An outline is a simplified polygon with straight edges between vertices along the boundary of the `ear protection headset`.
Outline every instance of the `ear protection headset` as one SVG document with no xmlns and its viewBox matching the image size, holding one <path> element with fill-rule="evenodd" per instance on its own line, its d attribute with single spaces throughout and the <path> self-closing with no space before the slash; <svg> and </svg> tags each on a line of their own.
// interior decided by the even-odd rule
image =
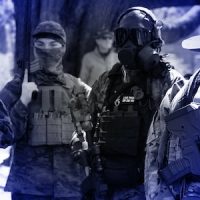
<svg viewBox="0 0 200 200">
<path fill-rule="evenodd" d="M 152 41 L 156 40 L 155 41 L 155 42 L 153 46 L 155 47 L 153 48 L 160 48 L 162 46 L 163 42 L 163 41 L 161 37 L 160 28 L 162 27 L 162 23 L 161 21 L 157 21 L 157 20 L 154 14 L 149 9 L 142 7 L 131 7 L 121 14 L 117 21 L 117 25 L 119 25 L 124 16 L 125 16 L 133 11 L 140 11 L 143 15 L 144 13 L 144 18 L 148 18 L 150 21 L 151 24 L 152 22 L 152 27 L 153 27 L 151 31 L 152 37 Z"/>
</svg>

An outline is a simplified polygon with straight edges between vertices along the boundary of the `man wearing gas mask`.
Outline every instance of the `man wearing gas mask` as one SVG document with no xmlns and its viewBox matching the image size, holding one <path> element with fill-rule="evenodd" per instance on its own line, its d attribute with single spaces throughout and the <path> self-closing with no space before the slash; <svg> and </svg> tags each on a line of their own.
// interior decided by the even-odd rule
<svg viewBox="0 0 200 200">
<path fill-rule="evenodd" d="M 145 167 L 145 178 L 146 196 L 148 200 L 158 200 L 162 199 L 173 200 L 177 199 L 180 200 L 200 200 L 200 165 L 199 144 L 200 126 L 199 128 L 200 108 L 200 88 L 199 90 L 200 73 L 199 68 L 190 79 L 181 88 L 180 85 L 174 84 L 166 94 L 161 104 L 157 114 L 152 122 L 148 137 Z M 183 41 L 182 44 L 183 48 L 193 50 L 199 52 L 200 50 L 200 36 L 194 36 Z"/>
<path fill-rule="evenodd" d="M 92 132 L 87 132 L 87 136 L 89 145 L 89 157 L 91 165 L 91 172 L 89 176 L 83 183 L 83 192 L 85 199 L 145 199 L 143 184 L 143 178 L 145 150 L 145 146 L 148 129 L 154 113 L 158 107 L 162 98 L 167 90 L 173 83 L 183 77 L 171 67 L 169 63 L 164 62 L 161 55 L 159 55 L 160 49 L 162 45 L 162 40 L 160 34 L 160 28 L 153 13 L 148 9 L 141 7 L 133 7 L 124 12 L 119 18 L 115 34 L 115 44 L 118 50 L 118 55 L 120 63 L 118 63 L 108 72 L 103 73 L 93 85 L 89 98 L 89 106 L 91 111 L 93 126 Z"/>
<path fill-rule="evenodd" d="M 74 98 L 82 98 L 78 108 L 75 108 L 77 113 L 81 108 L 81 103 L 84 103 L 89 92 L 90 88 L 78 79 L 69 74 L 65 74 L 63 71 L 62 59 L 66 50 L 66 33 L 59 23 L 51 21 L 44 21 L 37 26 L 33 34 L 34 52 L 34 60 L 31 64 L 30 69 L 32 80 L 37 84 L 38 92 L 33 92 L 22 85 L 22 93 L 20 99 L 21 103 L 17 106 L 18 111 L 12 120 L 18 131 L 14 131 L 14 140 L 12 136 L 12 141 L 8 141 L 6 145 L 14 144 L 14 156 L 10 172 L 5 189 L 7 191 L 12 191 L 12 200 L 41 200 L 54 199 L 58 200 L 81 199 L 80 188 L 80 184 L 83 177 L 83 171 L 72 159 L 69 146 L 74 128 L 74 120 L 71 107 L 71 100 Z M 82 123 L 84 123 L 84 118 L 82 118 Z"/>
</svg>

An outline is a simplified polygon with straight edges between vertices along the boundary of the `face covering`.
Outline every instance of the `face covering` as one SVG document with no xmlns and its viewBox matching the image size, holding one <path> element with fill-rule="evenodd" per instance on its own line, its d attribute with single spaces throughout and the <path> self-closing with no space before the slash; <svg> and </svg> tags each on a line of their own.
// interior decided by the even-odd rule
<svg viewBox="0 0 200 200">
<path fill-rule="evenodd" d="M 131 70 L 132 69 L 136 69 L 137 67 L 136 60 L 137 52 L 137 48 L 133 46 L 133 48 L 129 47 L 130 48 L 121 48 L 118 53 L 118 56 L 119 60 L 126 68 Z"/>
<path fill-rule="evenodd" d="M 151 33 L 149 30 L 142 28 L 137 29 L 133 28 L 131 29 L 121 28 L 117 28 L 115 31 L 115 45 L 120 49 L 118 53 L 118 57 L 120 61 L 127 69 L 131 70 L 139 68 L 147 72 L 151 71 L 158 63 L 160 59 L 160 57 L 158 53 L 155 49 L 152 48 L 151 44 L 156 41 L 151 41 Z"/>
<path fill-rule="evenodd" d="M 149 45 L 147 45 L 141 48 L 137 47 L 121 48 L 119 52 L 118 53 L 118 57 L 120 61 L 127 69 L 131 70 L 138 69 L 138 67 L 139 67 L 146 72 L 150 72 L 151 71 L 156 67 L 160 60 L 160 56 L 158 52 Z"/>
<path fill-rule="evenodd" d="M 156 67 L 160 60 L 160 56 L 158 52 L 150 46 L 148 45 L 144 46 L 139 52 L 137 58 L 138 56 L 137 60 L 138 58 L 138 63 L 142 66 L 144 71 L 146 72 L 150 72 L 151 71 Z"/>
<path fill-rule="evenodd" d="M 63 52 L 63 48 L 44 49 L 43 49 L 35 47 L 37 57 L 39 61 L 39 63 L 41 67 L 45 72 L 50 73 L 55 75 L 59 75 L 59 74 L 63 73 L 62 59 L 64 54 Z"/>
</svg>

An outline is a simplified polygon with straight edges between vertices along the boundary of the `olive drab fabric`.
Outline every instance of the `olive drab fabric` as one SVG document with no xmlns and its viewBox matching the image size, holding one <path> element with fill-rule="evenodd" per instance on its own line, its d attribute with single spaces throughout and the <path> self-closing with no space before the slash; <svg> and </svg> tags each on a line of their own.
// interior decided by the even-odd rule
<svg viewBox="0 0 200 200">
<path fill-rule="evenodd" d="M 65 31 L 60 24 L 50 21 L 46 21 L 38 24 L 33 34 L 34 46 L 33 52 L 34 54 L 34 60 L 30 66 L 31 81 L 35 82 L 39 90 L 37 94 L 34 91 L 32 98 L 23 96 L 28 101 L 30 98 L 30 103 L 26 107 L 20 99 L 21 92 L 11 94 L 15 95 L 8 105 L 11 104 L 10 109 L 10 116 L 14 131 L 7 139 L 5 147 L 12 145 L 14 154 L 10 171 L 5 188 L 6 191 L 10 191 L 13 194 L 19 194 L 19 198 L 24 195 L 24 198 L 31 196 L 43 196 L 47 198 L 56 199 L 58 198 L 81 199 L 80 185 L 85 175 L 82 167 L 75 163 L 71 155 L 70 141 L 75 128 L 76 121 L 72 117 L 74 112 L 83 116 L 80 123 L 86 124 L 84 116 L 88 116 L 88 109 L 83 106 L 82 102 L 85 106 L 91 88 L 85 84 L 79 79 L 69 74 L 64 74 L 63 69 L 62 60 L 66 50 L 66 36 Z M 19 85 L 19 89 L 23 86 L 21 80 L 20 85 L 17 81 L 12 83 L 15 88 Z M 82 101 L 79 104 L 75 102 L 81 96 Z M 75 101 L 73 110 L 71 104 L 72 99 Z M 8 92 L 5 94 L 9 94 L 10 90 L 7 86 Z"/>
<path fill-rule="evenodd" d="M 60 82 L 65 84 L 64 81 L 64 75 L 62 62 L 66 49 L 66 35 L 65 31 L 62 26 L 58 23 L 53 21 L 44 21 L 40 23 L 39 23 L 35 29 L 33 33 L 33 38 L 35 43 L 37 40 L 46 38 L 51 39 L 61 44 L 61 47 L 55 48 L 44 48 L 39 46 L 39 47 L 34 45 L 34 53 L 35 59 L 32 63 L 31 61 L 30 72 L 33 74 L 38 85 L 42 82 L 46 85 L 49 85 L 49 81 L 55 84 L 55 82 Z"/>
<path fill-rule="evenodd" d="M 39 86 L 39 94 L 35 100 L 31 102 L 30 109 L 30 124 L 29 128 L 30 132 L 29 137 L 29 144 L 34 146 L 41 145 L 56 145 L 69 144 L 71 140 L 73 131 L 74 131 L 74 127 L 72 123 L 72 119 L 70 109 L 69 102 L 71 98 L 68 93 L 67 89 L 62 86 Z"/>
<path fill-rule="evenodd" d="M 151 124 L 148 135 L 146 148 L 145 169 L 145 184 L 146 198 L 149 200 L 157 200 L 167 198 L 170 200 L 174 199 L 171 192 L 166 184 L 162 180 L 158 174 L 159 170 L 163 164 L 163 161 L 166 155 L 167 150 L 168 136 L 169 138 L 168 132 L 166 128 L 166 123 L 165 118 L 169 115 L 172 103 L 177 97 L 177 92 L 182 91 L 186 82 L 184 79 L 180 80 L 175 83 L 167 92 L 161 103 L 160 107 L 158 111 L 155 115 Z M 171 149 L 173 152 L 172 157 L 174 161 L 174 157 L 180 156 L 180 151 L 178 146 L 173 145 Z M 175 144 L 177 139 L 174 138 L 173 142 L 171 142 Z"/>
<path fill-rule="evenodd" d="M 70 99 L 75 99 L 80 95 L 84 95 L 85 100 L 89 94 L 90 88 L 79 79 L 76 78 L 69 74 L 64 74 L 66 84 L 61 87 L 58 84 L 49 86 L 39 86 L 40 90 L 44 91 L 43 96 L 50 95 L 55 98 L 48 98 L 44 97 L 48 103 L 42 102 L 42 92 L 38 94 L 38 99 L 33 99 L 29 108 L 25 107 L 20 100 L 12 107 L 10 114 L 14 129 L 14 133 L 7 142 L 6 146 L 14 144 L 13 148 L 14 152 L 14 156 L 7 182 L 5 188 L 6 191 L 10 191 L 13 193 L 30 194 L 34 195 L 51 196 L 55 198 L 60 197 L 81 199 L 80 184 L 84 177 L 84 170 L 77 164 L 73 161 L 69 144 L 68 144 L 70 135 L 72 135 L 68 128 L 72 129 L 73 123 L 70 117 L 63 120 L 64 124 L 62 125 L 59 121 L 62 116 L 61 114 L 68 115 L 69 113 L 69 109 Z M 42 106 L 44 110 L 43 114 L 47 110 L 54 111 L 53 115 L 49 115 L 49 121 L 46 117 L 46 125 L 49 125 L 50 134 L 52 134 L 52 139 L 50 136 L 50 145 L 40 145 L 34 146 L 29 144 L 31 140 L 30 133 L 31 121 L 41 116 L 35 112 L 40 110 Z M 83 116 L 87 116 L 86 109 L 81 110 L 84 108 L 80 106 L 73 109 L 77 112 L 81 112 Z M 53 139 L 57 140 L 56 143 L 64 131 L 67 130 L 64 134 L 63 140 L 59 140 L 60 144 L 52 145 L 52 143 L 55 144 Z M 37 136 L 32 137 L 32 141 L 34 145 L 40 143 Z M 66 90 L 71 96 L 71 98 L 59 98 L 60 95 L 65 95 Z M 38 127 L 38 131 L 42 134 L 41 130 L 44 128 Z M 40 123 L 41 126 L 43 122 L 36 120 L 36 124 Z M 41 100 L 40 104 L 36 104 L 37 100 Z M 52 120 L 55 115 L 57 120 Z M 34 111 L 32 106 L 34 104 L 35 106 Z M 58 135 L 54 134 L 59 130 Z M 59 113 L 61 109 L 65 109 L 60 113 Z M 59 111 L 57 116 L 55 111 Z M 42 142 L 47 142 L 45 138 Z M 58 126 L 59 124 L 63 126 Z"/>
<path fill-rule="evenodd" d="M 14 132 L 18 130 L 15 129 L 18 127 L 14 126 L 13 125 L 12 121 L 10 118 L 10 111 L 12 114 L 12 109 L 13 107 L 19 99 L 21 92 L 21 79 L 20 75 L 16 74 L 14 78 L 10 81 L 1 89 L 0 94 L 0 139 L 0 147 L 3 148 L 7 147 L 10 143 L 14 142 Z"/>
<path fill-rule="evenodd" d="M 14 139 L 12 138 L 13 134 L 13 129 L 12 124 L 10 119 L 9 114 L 6 107 L 2 101 L 0 99 L 0 146 L 1 148 L 5 148 L 7 145 L 7 143 L 8 141 Z"/>
<path fill-rule="evenodd" d="M 44 21 L 40 23 L 36 28 L 33 33 L 33 36 L 34 38 L 41 34 L 48 34 L 50 33 L 60 37 L 62 39 L 63 43 L 66 43 L 66 35 L 65 31 L 62 26 L 58 23 L 53 21 Z"/>
</svg>

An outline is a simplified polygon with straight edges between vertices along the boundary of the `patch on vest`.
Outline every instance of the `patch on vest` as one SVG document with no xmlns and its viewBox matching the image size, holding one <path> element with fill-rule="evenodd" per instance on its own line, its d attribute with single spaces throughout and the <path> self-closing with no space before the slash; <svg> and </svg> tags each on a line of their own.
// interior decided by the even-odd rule
<svg viewBox="0 0 200 200">
<path fill-rule="evenodd" d="M 135 100 L 139 100 L 143 98 L 144 97 L 144 93 L 142 89 L 143 88 L 141 88 L 137 86 L 133 86 L 131 89 L 131 92 L 135 98 Z"/>
<path fill-rule="evenodd" d="M 120 105 L 121 104 L 128 104 L 133 103 L 137 100 L 139 100 L 143 98 L 144 97 L 144 93 L 142 89 L 143 88 L 141 88 L 137 86 L 133 86 L 130 91 L 128 95 L 121 95 L 115 100 L 114 104 L 116 107 Z"/>
<path fill-rule="evenodd" d="M 133 96 L 123 96 L 122 101 L 122 103 L 131 103 L 135 102 L 135 97 Z"/>
</svg>

